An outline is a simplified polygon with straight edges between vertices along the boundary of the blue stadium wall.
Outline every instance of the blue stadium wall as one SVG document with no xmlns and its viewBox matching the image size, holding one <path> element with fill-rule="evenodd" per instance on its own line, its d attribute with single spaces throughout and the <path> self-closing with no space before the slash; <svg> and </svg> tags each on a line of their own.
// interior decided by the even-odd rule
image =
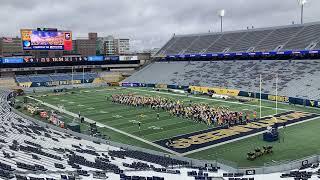
<svg viewBox="0 0 320 180">
<path fill-rule="evenodd" d="M 17 84 L 21 87 L 27 87 L 25 88 L 34 87 L 49 87 L 63 85 L 81 84 L 88 83 L 93 83 L 95 79 L 93 78 L 89 79 L 81 80 L 65 81 L 59 81 L 43 82 L 25 82 L 19 83 Z"/>
</svg>

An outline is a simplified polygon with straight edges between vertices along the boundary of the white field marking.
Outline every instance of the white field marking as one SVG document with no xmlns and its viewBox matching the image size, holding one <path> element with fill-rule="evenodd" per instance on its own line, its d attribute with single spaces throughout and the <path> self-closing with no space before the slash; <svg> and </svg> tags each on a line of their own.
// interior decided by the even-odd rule
<svg viewBox="0 0 320 180">
<path fill-rule="evenodd" d="M 90 110 L 94 110 L 96 108 L 90 107 L 86 109 Z"/>
<path fill-rule="evenodd" d="M 104 114 L 110 113 L 108 112 L 101 110 L 98 112 Z"/>
<path fill-rule="evenodd" d="M 66 102 L 68 100 L 63 99 L 59 101 L 63 102 Z"/>
<path fill-rule="evenodd" d="M 263 134 L 265 132 L 267 132 L 267 130 L 260 132 L 253 134 L 252 134 L 238 138 L 227 141 L 220 143 L 208 146 L 201 148 L 186 152 L 187 153 L 183 153 L 180 155 L 184 156 L 195 153 L 209 149 L 215 147 L 219 146 L 233 142 L 235 142 L 241 140 L 258 135 Z M 301 121 L 287 125 L 285 126 L 288 127 L 300 124 L 311 121 L 318 119 L 320 118 L 318 117 L 314 117 L 316 118 L 312 118 L 307 120 Z M 280 127 L 279 128 L 279 129 L 283 129 L 283 126 L 282 126 Z"/>
<path fill-rule="evenodd" d="M 114 115 L 111 117 L 117 118 L 118 119 L 124 117 L 120 115 Z"/>
<path fill-rule="evenodd" d="M 178 153 L 174 151 L 157 144 L 154 143 L 139 137 L 128 133 L 112 127 L 95 121 L 85 117 L 84 119 L 86 122 L 93 123 L 97 123 L 95 124 L 99 127 L 104 127 L 109 129 L 127 136 L 132 138 L 150 145 L 163 150 L 167 152 L 175 155 L 180 156 L 180 153 Z M 55 106 L 44 102 L 35 98 L 28 96 L 27 97 L 41 103 L 42 104 L 53 109 L 58 110 L 59 110 L 59 108 Z M 64 113 L 73 117 L 77 118 L 78 116 L 79 115 L 66 110 L 62 110 L 63 112 Z"/>
<path fill-rule="evenodd" d="M 101 92 L 108 91 L 108 89 L 103 89 L 99 90 L 94 90 L 97 92 Z"/>
<path fill-rule="evenodd" d="M 84 107 L 86 105 L 79 104 L 76 106 L 80 107 Z"/>
<path fill-rule="evenodd" d="M 141 123 L 140 121 L 134 120 L 130 120 L 128 121 L 134 124 Z"/>
<path fill-rule="evenodd" d="M 149 127 L 148 128 L 148 129 L 159 130 L 163 129 L 163 128 L 155 126 L 151 126 Z"/>
<path fill-rule="evenodd" d="M 75 102 L 69 101 L 71 102 L 67 102 L 70 104 L 75 104 Z"/>
<path fill-rule="evenodd" d="M 231 102 L 223 100 L 216 99 L 212 99 L 200 97 L 192 96 L 192 95 L 190 96 L 189 94 L 188 98 L 200 99 L 205 100 L 220 102 L 222 102 L 232 104 L 237 104 L 246 106 L 259 107 L 260 107 L 259 105 L 247 104 L 242 103 L 238 102 Z M 153 93 L 164 94 L 174 96 L 186 97 L 187 99 L 186 95 L 175 94 L 163 92 L 155 91 L 144 90 L 136 88 L 131 88 L 138 91 L 149 92 Z M 278 108 L 277 107 L 278 110 L 287 111 L 296 111 L 294 110 L 286 109 Z M 270 109 L 274 109 L 275 110 L 277 108 L 272 107 L 265 106 L 261 106 L 261 107 Z"/>
</svg>

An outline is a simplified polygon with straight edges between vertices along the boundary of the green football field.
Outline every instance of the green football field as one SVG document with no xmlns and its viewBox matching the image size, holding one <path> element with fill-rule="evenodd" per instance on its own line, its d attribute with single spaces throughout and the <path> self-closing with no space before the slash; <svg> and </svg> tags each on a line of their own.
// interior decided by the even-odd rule
<svg viewBox="0 0 320 180">
<path fill-rule="evenodd" d="M 160 92 L 145 88 L 118 88 L 111 87 L 107 88 L 85 89 L 72 90 L 72 93 L 60 93 L 62 94 L 44 93 L 32 94 L 33 97 L 44 102 L 57 106 L 62 106 L 68 111 L 78 114 L 79 110 L 85 117 L 138 137 L 150 142 L 173 137 L 179 135 L 213 128 L 202 123 L 196 123 L 191 120 L 172 116 L 167 112 L 154 110 L 147 108 L 138 108 L 112 103 L 109 97 L 113 94 L 127 93 L 144 95 L 145 96 L 161 96 L 186 102 L 210 104 L 212 106 L 220 106 L 227 107 L 234 111 L 248 111 L 252 112 L 255 111 L 259 113 L 259 101 L 253 101 L 245 103 L 240 103 L 235 101 L 215 99 L 202 96 L 187 96 L 183 94 L 177 94 L 165 92 Z M 187 155 L 189 157 L 198 159 L 213 160 L 217 159 L 235 166 L 260 166 L 268 163 L 285 161 L 297 159 L 320 152 L 320 137 L 318 127 L 320 127 L 320 119 L 311 121 L 288 127 L 284 129 L 280 130 L 281 139 L 279 142 L 269 143 L 264 142 L 261 135 L 252 137 Z M 164 150 L 120 133 L 104 127 L 98 129 L 109 137 L 114 141 L 160 151 Z M 256 147 L 261 147 L 265 145 L 272 145 L 274 148 L 274 154 L 264 156 L 252 161 L 246 160 L 246 153 L 253 150 Z M 319 113 L 319 109 L 315 108 L 307 108 L 285 104 L 278 104 L 278 113 L 289 111 L 302 111 L 306 112 Z M 267 101 L 262 101 L 262 116 L 266 116 L 276 114 L 275 103 Z M 66 122 L 71 121 L 72 117 L 65 115 Z M 158 121 L 155 114 L 160 112 L 160 118 Z M 141 129 L 139 130 L 137 122 L 141 122 Z"/>
</svg>

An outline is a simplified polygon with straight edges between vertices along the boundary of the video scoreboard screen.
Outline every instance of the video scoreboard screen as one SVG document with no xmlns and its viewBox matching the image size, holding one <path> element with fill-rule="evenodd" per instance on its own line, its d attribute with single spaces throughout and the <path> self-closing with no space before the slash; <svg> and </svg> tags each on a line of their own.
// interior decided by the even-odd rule
<svg viewBox="0 0 320 180">
<path fill-rule="evenodd" d="M 21 32 L 21 36 L 22 40 L 23 50 L 54 50 L 67 51 L 71 51 L 72 49 L 72 32 L 70 31 L 62 31 L 46 29 L 41 30 L 41 29 L 36 30 L 26 29 L 22 29 Z"/>
</svg>

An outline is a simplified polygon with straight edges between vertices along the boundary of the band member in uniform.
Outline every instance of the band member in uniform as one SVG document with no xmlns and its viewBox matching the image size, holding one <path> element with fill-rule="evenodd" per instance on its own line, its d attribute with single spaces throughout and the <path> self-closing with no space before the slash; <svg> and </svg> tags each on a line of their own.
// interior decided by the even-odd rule
<svg viewBox="0 0 320 180">
<path fill-rule="evenodd" d="M 257 112 L 255 110 L 253 113 L 253 118 L 256 122 L 257 118 Z"/>
</svg>

